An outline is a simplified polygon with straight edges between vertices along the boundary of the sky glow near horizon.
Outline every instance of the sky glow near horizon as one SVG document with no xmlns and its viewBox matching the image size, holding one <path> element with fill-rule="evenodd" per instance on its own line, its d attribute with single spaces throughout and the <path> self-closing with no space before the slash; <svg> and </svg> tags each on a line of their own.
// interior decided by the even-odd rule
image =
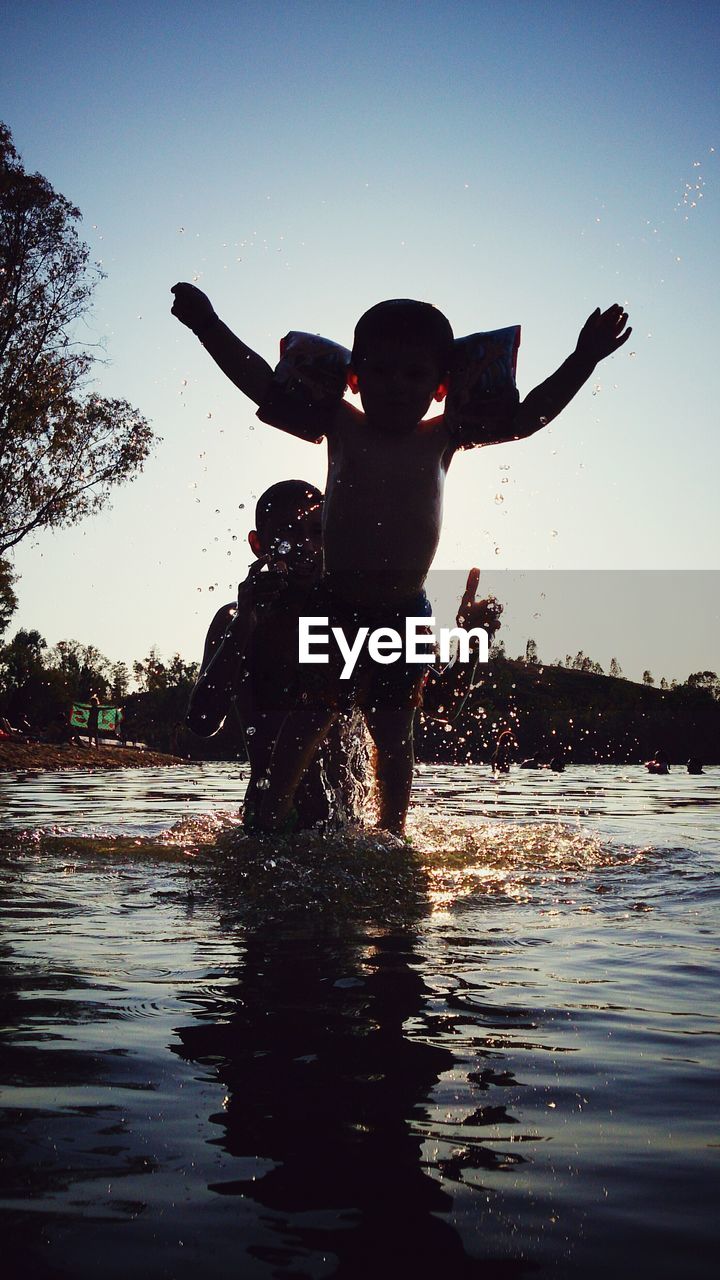
<svg viewBox="0 0 720 1280">
<path fill-rule="evenodd" d="M 171 284 L 186 278 L 204 288 L 229 326 L 273 363 L 280 337 L 291 328 L 317 331 L 349 346 L 356 317 L 380 297 L 411 296 L 435 302 L 459 334 L 516 323 L 523 325 L 517 380 L 524 395 L 566 358 L 589 311 L 617 300 L 629 309 L 634 333 L 550 427 L 529 441 L 462 454 L 452 463 L 436 570 L 482 569 L 481 584 L 501 594 L 502 571 L 713 570 L 718 566 L 717 478 L 720 461 L 714 381 L 718 324 L 718 7 L 710 3 L 579 3 L 509 0 L 504 3 L 332 3 L 68 3 L 2 4 L 6 78 L 0 111 L 28 170 L 41 172 L 84 213 L 81 231 L 106 274 L 81 339 L 106 344 L 107 362 L 96 370 L 96 390 L 128 399 L 149 418 L 161 439 L 139 480 L 116 491 L 111 509 L 75 528 L 40 536 L 17 549 L 20 607 L 10 627 L 38 628 L 50 644 L 69 637 L 95 645 L 112 660 L 144 658 L 150 648 L 198 659 L 212 612 L 233 596 L 251 558 L 246 543 L 256 497 L 271 483 L 294 476 L 324 485 L 326 451 L 266 428 L 189 332 L 169 316 Z M 720 664 L 717 577 L 689 573 L 655 581 L 682 590 L 682 626 L 676 597 L 668 604 L 663 643 L 649 606 L 633 610 L 631 590 L 613 645 L 587 591 L 569 600 L 565 575 L 543 610 L 508 606 L 505 640 L 514 655 L 532 634 L 545 661 L 581 648 L 606 666 L 615 654 L 627 674 L 677 677 Z"/>
</svg>

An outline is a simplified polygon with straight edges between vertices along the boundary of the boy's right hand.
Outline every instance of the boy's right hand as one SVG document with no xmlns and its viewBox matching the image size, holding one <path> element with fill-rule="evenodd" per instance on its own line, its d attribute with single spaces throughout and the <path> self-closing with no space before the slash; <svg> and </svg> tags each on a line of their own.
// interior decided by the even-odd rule
<svg viewBox="0 0 720 1280">
<path fill-rule="evenodd" d="M 585 362 L 595 367 L 599 362 L 619 349 L 629 338 L 632 332 L 631 326 L 626 328 L 628 315 L 620 304 L 614 304 L 602 313 L 599 307 L 589 316 L 580 333 L 576 347 L 576 353 Z"/>
<path fill-rule="evenodd" d="M 179 282 L 170 289 L 175 298 L 170 313 L 189 328 L 200 338 L 204 333 L 217 318 L 215 311 L 209 298 L 198 287 L 186 282 Z"/>
</svg>

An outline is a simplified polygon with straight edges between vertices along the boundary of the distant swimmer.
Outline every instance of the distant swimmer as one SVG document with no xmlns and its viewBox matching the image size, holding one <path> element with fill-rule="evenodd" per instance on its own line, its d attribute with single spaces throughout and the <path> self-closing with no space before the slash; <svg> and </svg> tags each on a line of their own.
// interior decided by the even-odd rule
<svg viewBox="0 0 720 1280">
<path fill-rule="evenodd" d="M 687 771 L 689 774 L 698 775 L 704 773 L 702 762 L 698 757 L 693 756 L 688 759 L 687 766 Z"/>
<path fill-rule="evenodd" d="M 670 773 L 670 766 L 666 755 L 662 750 L 658 750 L 654 754 L 653 758 L 646 762 L 645 767 L 649 773 L 664 775 Z"/>
</svg>

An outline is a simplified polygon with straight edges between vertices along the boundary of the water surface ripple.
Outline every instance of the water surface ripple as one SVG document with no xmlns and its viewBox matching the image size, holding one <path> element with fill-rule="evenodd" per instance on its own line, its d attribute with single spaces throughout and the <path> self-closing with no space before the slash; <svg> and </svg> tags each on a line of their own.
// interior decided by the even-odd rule
<svg viewBox="0 0 720 1280">
<path fill-rule="evenodd" d="M 515 773 L 495 783 L 485 769 L 420 768 L 408 845 L 372 834 L 262 842 L 245 838 L 235 817 L 243 786 L 233 765 L 158 771 L 0 777 L 0 1077 L 2 1081 L 0 1199 L 6 1274 L 45 1277 L 247 1277 L 414 1276 L 705 1277 L 715 1273 L 718 1242 L 718 891 L 720 771 L 653 779 L 637 768 L 577 768 L 560 775 Z"/>
</svg>

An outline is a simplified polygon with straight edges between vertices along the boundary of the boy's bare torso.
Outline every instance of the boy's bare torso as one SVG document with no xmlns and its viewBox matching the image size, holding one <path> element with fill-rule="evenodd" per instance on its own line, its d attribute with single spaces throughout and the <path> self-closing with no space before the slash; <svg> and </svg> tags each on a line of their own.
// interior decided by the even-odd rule
<svg viewBox="0 0 720 1280">
<path fill-rule="evenodd" d="M 394 433 L 373 426 L 363 413 L 343 400 L 328 435 L 328 474 L 324 512 L 323 537 L 326 579 L 336 594 L 351 602 L 371 607 L 408 600 L 421 590 L 436 551 L 441 529 L 444 481 L 454 450 L 443 416 L 421 421 L 413 428 Z"/>
</svg>

